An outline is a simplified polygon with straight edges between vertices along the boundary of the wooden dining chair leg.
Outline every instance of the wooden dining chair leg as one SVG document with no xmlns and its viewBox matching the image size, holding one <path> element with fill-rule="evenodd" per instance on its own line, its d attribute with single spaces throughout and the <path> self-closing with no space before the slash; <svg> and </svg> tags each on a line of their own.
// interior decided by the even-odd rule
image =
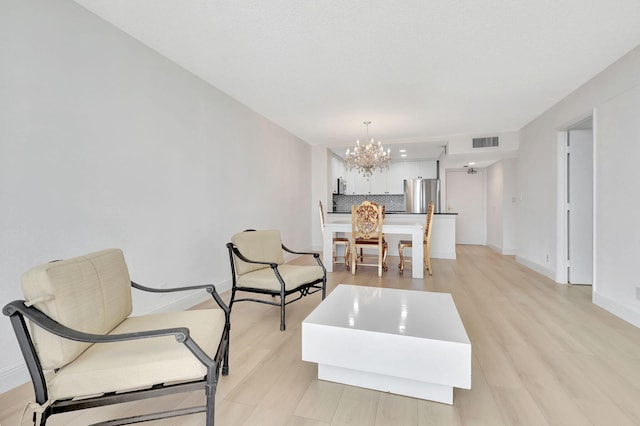
<svg viewBox="0 0 640 426">
<path fill-rule="evenodd" d="M 355 245 L 354 244 L 354 248 L 351 253 L 351 271 L 352 275 L 355 275 L 357 267 L 357 249 Z"/>
<path fill-rule="evenodd" d="M 388 252 L 388 245 L 385 241 L 385 243 L 383 246 L 383 250 L 382 267 L 384 271 L 388 271 L 388 267 L 386 263 L 387 256 Z"/>
<path fill-rule="evenodd" d="M 350 244 L 348 243 L 346 244 L 345 245 L 345 267 L 348 271 L 350 268 Z"/>
<path fill-rule="evenodd" d="M 430 276 L 432 275 L 432 271 L 430 261 L 430 247 L 427 243 L 424 246 L 424 265 Z"/>
</svg>

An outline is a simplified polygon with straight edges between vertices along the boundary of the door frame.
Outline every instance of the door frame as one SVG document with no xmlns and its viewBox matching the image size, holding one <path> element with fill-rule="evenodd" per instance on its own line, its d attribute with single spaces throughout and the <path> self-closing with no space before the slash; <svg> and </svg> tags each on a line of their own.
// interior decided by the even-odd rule
<svg viewBox="0 0 640 426">
<path fill-rule="evenodd" d="M 557 195 L 556 200 L 557 210 L 556 233 L 556 261 L 555 282 L 562 284 L 568 284 L 568 229 L 567 222 L 568 218 L 566 201 L 568 194 L 567 144 L 570 130 L 576 125 L 590 118 L 592 122 L 593 144 L 592 160 L 593 164 L 593 179 L 592 183 L 593 197 L 592 210 L 593 214 L 592 223 L 593 243 L 592 288 L 595 293 L 596 285 L 596 212 L 597 197 L 596 188 L 596 133 L 596 110 L 594 109 L 572 120 L 567 124 L 559 127 L 557 131 L 556 143 L 557 159 Z"/>
</svg>

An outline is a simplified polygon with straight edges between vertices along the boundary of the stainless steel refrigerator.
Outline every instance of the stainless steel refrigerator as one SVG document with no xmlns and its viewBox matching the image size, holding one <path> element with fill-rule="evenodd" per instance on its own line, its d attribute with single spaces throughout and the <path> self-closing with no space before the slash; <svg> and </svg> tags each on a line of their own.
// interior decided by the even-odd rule
<svg viewBox="0 0 640 426">
<path fill-rule="evenodd" d="M 439 214 L 440 210 L 440 179 L 406 179 L 404 182 L 404 188 L 406 207 L 406 213 L 426 213 L 428 205 L 430 201 L 434 201 L 434 211 Z"/>
</svg>

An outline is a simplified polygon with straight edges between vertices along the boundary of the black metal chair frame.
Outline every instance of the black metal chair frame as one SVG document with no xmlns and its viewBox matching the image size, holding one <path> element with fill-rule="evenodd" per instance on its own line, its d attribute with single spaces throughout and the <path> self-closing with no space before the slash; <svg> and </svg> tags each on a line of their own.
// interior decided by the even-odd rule
<svg viewBox="0 0 640 426">
<path fill-rule="evenodd" d="M 322 291 L 322 300 L 324 300 L 326 293 L 326 270 L 322 262 L 318 253 L 293 251 L 281 244 L 283 250 L 291 254 L 306 255 L 310 255 L 314 257 L 323 270 L 323 278 L 299 285 L 295 288 L 288 290 L 285 289 L 285 283 L 278 269 L 278 263 L 273 263 L 247 259 L 231 242 L 226 244 L 229 251 L 229 255 L 232 275 L 232 294 L 229 306 L 231 310 L 234 303 L 242 301 L 251 301 L 280 307 L 280 314 L 281 318 L 280 331 L 286 330 L 285 319 L 285 306 L 302 298 L 302 297 Z M 243 261 L 248 263 L 268 265 L 271 267 L 281 287 L 279 291 L 238 286 L 235 269 L 234 254 Z M 262 299 L 251 298 L 247 297 L 243 298 L 236 298 L 236 291 L 264 294 L 280 298 L 280 302 L 274 302 Z M 286 297 L 297 292 L 301 293 L 297 298 L 287 301 Z M 244 232 L 249 232 L 254 230 L 248 230 Z"/>
<path fill-rule="evenodd" d="M 221 342 L 213 360 L 208 356 L 190 336 L 189 328 L 181 327 L 112 335 L 98 335 L 81 332 L 67 327 L 53 320 L 35 307 L 25 305 L 24 300 L 17 300 L 9 303 L 3 309 L 3 313 L 9 316 L 33 384 L 36 402 L 41 405 L 48 401 L 47 385 L 41 365 L 26 323 L 25 318 L 47 331 L 67 339 L 95 344 L 167 336 L 174 336 L 178 344 L 184 344 L 189 350 L 207 369 L 207 374 L 203 379 L 184 383 L 168 385 L 158 384 L 148 389 L 119 393 L 114 392 L 75 401 L 71 399 L 55 401 L 45 408 L 38 426 L 45 425 L 47 418 L 55 414 L 179 393 L 205 389 L 206 401 L 205 405 L 116 419 L 94 425 L 121 425 L 174 417 L 202 412 L 206 412 L 206 426 L 214 426 L 215 396 L 221 365 L 223 376 L 228 374 L 230 315 L 230 308 L 221 299 L 213 285 L 202 285 L 163 289 L 145 287 L 132 281 L 132 287 L 146 292 L 161 293 L 204 289 L 210 294 L 225 314 L 225 326 Z M 34 414 L 34 425 L 37 416 Z"/>
</svg>

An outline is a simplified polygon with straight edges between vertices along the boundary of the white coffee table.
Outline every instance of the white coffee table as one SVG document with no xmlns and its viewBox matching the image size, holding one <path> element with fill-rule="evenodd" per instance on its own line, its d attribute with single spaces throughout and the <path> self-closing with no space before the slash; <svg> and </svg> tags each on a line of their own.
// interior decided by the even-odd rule
<svg viewBox="0 0 640 426">
<path fill-rule="evenodd" d="M 348 285 L 339 284 L 302 323 L 302 360 L 318 363 L 318 375 L 319 379 L 450 404 L 453 404 L 453 387 L 471 389 L 471 344 L 450 294 Z"/>
</svg>

